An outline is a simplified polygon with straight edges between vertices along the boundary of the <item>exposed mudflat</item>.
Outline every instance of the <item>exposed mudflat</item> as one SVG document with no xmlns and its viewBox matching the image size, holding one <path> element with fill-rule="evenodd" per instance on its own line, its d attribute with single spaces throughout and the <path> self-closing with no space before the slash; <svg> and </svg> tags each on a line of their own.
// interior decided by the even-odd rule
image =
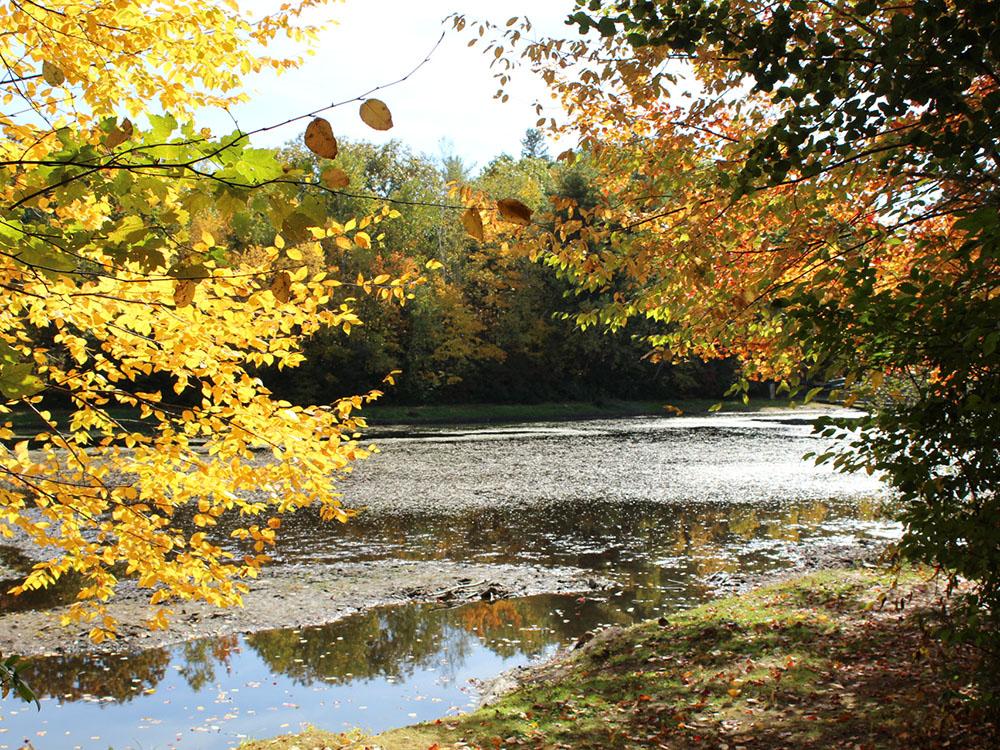
<svg viewBox="0 0 1000 750">
<path fill-rule="evenodd" d="M 80 652 L 117 652 L 159 647 L 193 639 L 290 627 L 301 627 L 331 623 L 354 613 L 381 605 L 414 602 L 440 602 L 449 604 L 551 593 L 575 593 L 597 588 L 607 582 L 583 570 L 567 568 L 537 568 L 523 565 L 381 560 L 299 570 L 287 568 L 268 572 L 254 583 L 241 608 L 221 610 L 201 603 L 187 602 L 175 605 L 170 630 L 152 632 L 142 624 L 149 614 L 146 598 L 137 591 L 124 591 L 109 604 L 109 611 L 121 624 L 119 639 L 96 645 L 89 640 L 86 626 L 61 627 L 59 617 L 65 608 L 11 612 L 0 615 L 0 653 L 30 655 L 64 654 Z"/>
</svg>

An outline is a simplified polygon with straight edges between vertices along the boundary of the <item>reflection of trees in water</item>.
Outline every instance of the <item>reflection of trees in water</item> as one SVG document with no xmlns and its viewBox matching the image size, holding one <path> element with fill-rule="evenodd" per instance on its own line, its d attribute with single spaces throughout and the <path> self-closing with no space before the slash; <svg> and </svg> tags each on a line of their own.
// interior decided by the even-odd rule
<svg viewBox="0 0 1000 750">
<path fill-rule="evenodd" d="M 351 675 L 362 678 L 379 677 L 405 677 L 415 670 L 443 661 L 462 660 L 469 648 L 463 639 L 448 638 L 448 620 L 426 606 L 410 605 L 401 607 L 377 609 L 327 626 L 297 630 L 278 630 L 262 632 L 247 636 L 246 641 L 260 656 L 272 671 L 283 674 L 298 682 L 307 684 L 318 679 Z"/>
<path fill-rule="evenodd" d="M 152 649 L 126 656 L 114 655 L 85 655 L 36 658 L 27 661 L 23 670 L 25 678 L 40 697 L 49 696 L 69 701 L 77 701 L 87 696 L 110 697 L 119 702 L 127 702 L 145 689 L 153 688 L 163 679 L 171 659 L 169 652 L 164 649 Z"/>
<path fill-rule="evenodd" d="M 831 518 L 875 518 L 879 515 L 877 503 L 839 500 L 816 500 L 778 504 L 691 503 L 687 504 L 623 503 L 584 499 L 577 502 L 529 509 L 489 508 L 453 515 L 417 514 L 363 515 L 338 530 L 336 543 L 350 558 L 365 557 L 356 550 L 372 550 L 371 557 L 379 557 L 377 550 L 391 549 L 393 555 L 406 559 L 433 559 L 478 560 L 486 562 L 536 561 L 543 564 L 595 565 L 606 560 L 653 558 L 665 555 L 686 555 L 702 560 L 706 568 L 726 569 L 732 556 L 727 548 L 757 539 L 797 541 Z M 300 530 L 299 544 L 306 544 L 303 534 L 326 535 L 326 531 L 317 524 L 305 524 Z"/>
<path fill-rule="evenodd" d="M 506 659 L 520 654 L 535 655 L 552 644 L 569 642 L 586 631 L 608 623 L 630 621 L 611 605 L 591 601 L 579 602 L 569 596 L 535 596 L 494 602 L 475 602 L 448 609 L 422 605 L 411 605 L 377 610 L 326 626 L 299 630 L 276 630 L 257 633 L 246 637 L 247 644 L 256 651 L 272 672 L 282 674 L 303 685 L 326 679 L 406 678 L 417 670 L 433 667 L 443 676 L 452 675 L 478 645 Z"/>
<path fill-rule="evenodd" d="M 484 601 L 472 603 L 461 608 L 460 619 L 462 626 L 466 631 L 478 633 L 490 639 L 500 637 L 505 632 L 515 631 L 522 626 L 523 619 L 515 603 L 509 600 L 502 600 L 491 603 Z"/>
<path fill-rule="evenodd" d="M 538 653 L 554 643 L 566 643 L 593 628 L 655 616 L 666 601 L 695 601 L 705 593 L 695 578 L 753 561 L 767 552 L 754 549 L 754 540 L 791 542 L 823 523 L 849 517 L 871 520 L 886 517 L 881 500 L 855 502 L 815 501 L 770 506 L 719 504 L 665 505 L 582 502 L 529 513 L 492 509 L 459 516 L 384 516 L 360 519 L 341 528 L 346 539 L 355 538 L 360 546 L 368 534 L 404 552 L 400 556 L 531 560 L 598 567 L 607 562 L 629 590 L 643 593 L 625 614 L 616 602 L 576 601 L 574 596 L 545 596 L 472 603 L 448 610 L 419 604 L 374 610 L 325 627 L 261 632 L 245 638 L 273 672 L 283 674 L 304 685 L 324 678 L 402 678 L 431 665 L 447 677 L 479 643 L 502 657 Z M 86 694 L 125 700 L 161 682 L 171 658 L 167 651 L 156 649 L 128 656 L 51 657 L 32 661 L 25 674 L 39 693 L 76 700 Z M 239 647 L 237 637 L 188 642 L 175 651 L 180 674 L 195 691 L 214 681 L 219 664 L 229 668 L 230 655 Z"/>
<path fill-rule="evenodd" d="M 52 697 L 68 701 L 77 701 L 89 696 L 100 698 L 109 697 L 119 702 L 127 702 L 145 690 L 154 688 L 163 680 L 172 661 L 178 666 L 178 672 L 196 692 L 215 680 L 217 666 L 224 665 L 228 671 L 232 653 L 238 650 L 239 640 L 237 635 L 185 642 L 172 653 L 163 648 L 151 649 L 126 655 L 94 654 L 41 657 L 26 661 L 24 672 L 26 679 L 40 697 Z"/>
<path fill-rule="evenodd" d="M 285 675 L 304 686 L 323 679 L 406 678 L 416 670 L 433 667 L 444 677 L 453 676 L 477 646 L 485 647 L 505 659 L 520 654 L 536 655 L 554 643 L 565 643 L 602 624 L 625 621 L 613 606 L 594 602 L 581 603 L 568 596 L 536 596 L 522 599 L 476 602 L 446 610 L 428 605 L 408 605 L 371 611 L 328 626 L 298 630 L 270 630 L 246 636 L 246 644 L 257 653 L 273 673 Z M 232 657 L 241 647 L 237 635 L 186 642 L 172 651 L 153 649 L 125 656 L 113 655 L 62 656 L 34 659 L 26 665 L 25 674 L 40 695 L 73 701 L 92 696 L 126 702 L 143 691 L 157 686 L 164 678 L 173 659 L 179 674 L 195 692 L 214 682 L 220 666 L 229 671 Z"/>
<path fill-rule="evenodd" d="M 215 681 L 216 665 L 223 665 L 227 673 L 231 672 L 230 662 L 232 654 L 239 650 L 239 640 L 236 634 L 209 639 L 202 639 L 186 642 L 180 647 L 178 657 L 184 661 L 179 666 L 179 673 L 193 690 L 197 691 L 206 685 Z"/>
<path fill-rule="evenodd" d="M 774 544 L 791 544 L 826 533 L 822 528 L 832 520 L 847 519 L 871 520 L 886 516 L 879 502 L 836 499 L 744 504 L 701 502 L 665 504 L 642 502 L 625 503 L 585 499 L 528 509 L 489 508 L 453 515 L 417 514 L 363 515 L 342 529 L 344 549 L 392 549 L 392 555 L 410 559 L 448 559 L 490 562 L 533 562 L 544 565 L 568 565 L 611 571 L 629 589 L 661 588 L 656 579 L 664 573 L 658 567 L 668 567 L 669 577 L 702 578 L 718 572 L 736 573 L 742 567 L 765 567 L 774 563 Z M 691 583 L 691 594 L 705 593 L 696 583 Z M 662 566 L 655 561 L 673 557 L 672 563 Z M 676 583 L 665 581 L 667 588 L 677 590 Z"/>
</svg>

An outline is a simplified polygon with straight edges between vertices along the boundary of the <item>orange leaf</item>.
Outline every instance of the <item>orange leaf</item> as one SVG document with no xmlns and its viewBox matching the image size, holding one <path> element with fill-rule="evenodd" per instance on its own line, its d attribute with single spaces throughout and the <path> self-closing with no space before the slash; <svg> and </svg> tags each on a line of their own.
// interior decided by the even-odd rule
<svg viewBox="0 0 1000 750">
<path fill-rule="evenodd" d="M 468 234 L 479 242 L 484 242 L 484 228 L 482 218 L 478 208 L 471 207 L 462 214 L 461 219 L 462 224 Z"/>
<path fill-rule="evenodd" d="M 332 159 L 337 156 L 338 148 L 330 123 L 322 118 L 316 118 L 307 127 L 304 138 L 305 145 L 314 153 L 322 157 Z"/>
<path fill-rule="evenodd" d="M 322 172 L 321 177 L 322 181 L 328 188 L 335 189 L 346 188 L 350 183 L 350 178 L 346 172 L 336 167 L 329 167 Z"/>
<path fill-rule="evenodd" d="M 189 306 L 194 298 L 198 282 L 194 280 L 182 280 L 176 284 L 173 297 L 175 306 L 179 308 Z"/>
<path fill-rule="evenodd" d="M 502 218 L 509 222 L 523 226 L 528 226 L 531 222 L 532 211 L 527 206 L 517 199 L 508 198 L 497 201 L 497 207 Z"/>
</svg>

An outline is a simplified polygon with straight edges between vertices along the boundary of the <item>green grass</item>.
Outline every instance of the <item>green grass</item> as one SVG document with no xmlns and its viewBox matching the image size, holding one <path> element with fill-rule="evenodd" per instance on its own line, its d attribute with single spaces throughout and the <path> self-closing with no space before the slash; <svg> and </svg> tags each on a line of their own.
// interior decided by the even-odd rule
<svg viewBox="0 0 1000 750">
<path fill-rule="evenodd" d="M 897 582 L 886 572 L 829 570 L 671 616 L 668 622 L 647 622 L 630 628 L 608 630 L 568 657 L 536 669 L 523 685 L 496 703 L 471 713 L 395 730 L 368 739 L 338 735 L 290 736 L 244 746 L 244 750 L 378 747 L 388 750 L 420 750 L 426 748 L 670 748 L 885 748 L 903 750 L 919 747 L 989 748 L 994 727 L 967 698 L 973 691 L 974 654 L 945 646 L 933 636 L 933 603 L 938 592 L 922 573 L 908 572 Z"/>
</svg>

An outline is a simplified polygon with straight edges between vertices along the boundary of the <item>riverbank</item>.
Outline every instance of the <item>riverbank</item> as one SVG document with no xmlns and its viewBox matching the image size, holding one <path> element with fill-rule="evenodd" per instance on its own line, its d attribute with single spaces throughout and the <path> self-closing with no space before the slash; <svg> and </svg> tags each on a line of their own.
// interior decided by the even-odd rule
<svg viewBox="0 0 1000 750">
<path fill-rule="evenodd" d="M 395 405 L 376 402 L 366 406 L 362 413 L 373 428 L 406 426 L 468 424 L 491 424 L 576 421 L 651 416 L 705 415 L 721 401 L 717 399 L 689 399 L 685 398 L 650 401 L 618 400 L 551 402 L 532 404 L 490 404 L 486 403 L 423 405 Z M 777 400 L 756 399 L 747 404 L 737 400 L 722 401 L 719 411 L 726 413 L 750 413 L 777 408 L 788 408 L 791 402 L 786 398 Z M 19 439 L 29 438 L 44 429 L 34 412 L 14 412 L 6 416 Z M 151 426 L 139 419 L 138 411 L 124 408 L 111 408 L 108 413 L 117 420 L 141 432 Z M 66 408 L 49 408 L 51 418 L 62 427 L 68 424 L 70 413 Z"/>
<path fill-rule="evenodd" d="M 84 653 L 119 653 L 166 646 L 196 639 L 281 628 L 325 625 L 378 606 L 419 602 L 440 602 L 450 604 L 552 593 L 568 594 L 589 592 L 611 583 L 591 572 L 577 569 L 505 564 L 460 563 L 442 560 L 428 561 L 378 560 L 308 568 L 293 567 L 274 570 L 250 583 L 251 591 L 244 596 L 244 607 L 221 609 L 199 602 L 176 603 L 169 630 L 151 631 L 143 624 L 149 616 L 148 593 L 125 587 L 107 606 L 108 612 L 120 622 L 119 638 L 94 645 L 87 636 L 89 626 L 62 627 L 58 620 L 65 607 L 7 612 L 0 616 L 0 653 L 27 656 Z"/>
<path fill-rule="evenodd" d="M 669 399 L 653 401 L 633 401 L 609 399 L 598 401 L 550 402 L 534 404 L 485 404 L 393 405 L 377 403 L 366 406 L 363 413 L 372 427 L 407 425 L 526 423 L 610 419 L 645 416 L 707 415 L 720 401 L 716 399 Z M 719 412 L 748 413 L 774 408 L 788 408 L 789 399 L 766 400 L 762 399 L 745 404 L 737 400 L 723 401 Z"/>
<path fill-rule="evenodd" d="M 551 661 L 517 673 L 513 689 L 477 711 L 366 738 L 317 732 L 246 743 L 240 750 L 289 750 L 293 748 L 381 748 L 385 750 L 420 750 L 424 748 L 746 748 L 964 748 L 968 750 L 995 747 L 997 726 L 974 705 L 977 656 L 968 649 L 947 645 L 934 636 L 945 597 L 944 584 L 923 572 L 908 572 L 898 577 L 883 570 L 839 569 L 813 573 L 632 627 L 608 629 Z"/>
</svg>

